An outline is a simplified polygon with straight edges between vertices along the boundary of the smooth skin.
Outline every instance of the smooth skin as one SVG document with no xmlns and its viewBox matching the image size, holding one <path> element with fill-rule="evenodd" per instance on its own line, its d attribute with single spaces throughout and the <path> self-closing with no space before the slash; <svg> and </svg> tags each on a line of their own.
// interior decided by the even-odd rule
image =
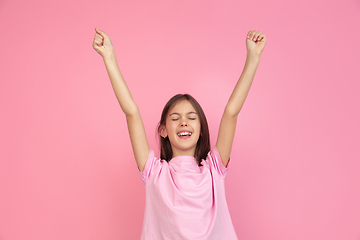
<svg viewBox="0 0 360 240">
<path fill-rule="evenodd" d="M 216 146 L 222 160 L 223 165 L 226 166 L 229 160 L 234 137 L 238 115 L 244 103 L 249 91 L 255 75 L 258 65 L 260 61 L 261 54 L 265 47 L 266 43 L 266 35 L 259 31 L 249 31 L 247 35 L 246 40 L 247 56 L 244 68 L 240 77 L 229 99 L 224 111 L 220 124 Z"/>
<path fill-rule="evenodd" d="M 147 139 L 145 130 L 140 113 L 139 109 L 134 101 L 123 77 L 118 66 L 117 60 L 113 46 L 108 35 L 101 30 L 95 29 L 96 31 L 93 43 L 93 47 L 102 57 L 106 67 L 113 89 L 123 112 L 126 116 L 127 124 L 134 155 L 138 167 L 140 171 L 143 171 L 150 151 L 150 148 Z"/>
<path fill-rule="evenodd" d="M 133 99 L 124 79 L 118 66 L 117 60 L 113 46 L 108 35 L 99 29 L 95 29 L 96 32 L 93 43 L 93 47 L 101 56 L 104 62 L 114 91 L 122 110 L 126 116 L 129 134 L 136 162 L 140 171 L 143 171 L 149 154 L 150 150 L 143 123 L 138 107 Z M 257 68 L 259 63 L 261 54 L 264 49 L 266 42 L 266 37 L 262 32 L 256 31 L 249 31 L 246 38 L 247 56 L 243 71 L 233 91 L 225 108 L 220 124 L 216 147 L 221 157 L 223 165 L 226 166 L 229 160 L 235 132 L 236 127 L 237 117 L 244 103 L 251 86 Z M 179 123 L 187 125 L 187 121 L 194 121 L 189 118 L 184 117 Z M 174 129 L 178 129 L 175 125 Z"/>
<path fill-rule="evenodd" d="M 170 110 L 166 119 L 165 127 L 164 125 L 161 129 L 160 132 L 161 137 L 168 137 L 171 145 L 173 154 L 173 158 L 179 156 L 194 156 L 201 129 L 201 124 L 198 115 L 196 111 L 192 105 L 189 100 L 182 100 L 173 106 Z M 177 134 L 181 132 L 192 132 L 191 136 L 184 139 L 180 138 Z"/>
</svg>

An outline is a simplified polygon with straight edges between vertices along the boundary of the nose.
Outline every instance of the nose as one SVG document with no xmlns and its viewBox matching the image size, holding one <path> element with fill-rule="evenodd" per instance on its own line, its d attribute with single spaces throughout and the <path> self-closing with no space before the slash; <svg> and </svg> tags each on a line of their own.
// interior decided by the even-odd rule
<svg viewBox="0 0 360 240">
<path fill-rule="evenodd" d="M 180 126 L 184 127 L 182 126 L 188 126 L 188 124 L 186 120 L 184 119 L 183 118 L 180 124 Z"/>
</svg>

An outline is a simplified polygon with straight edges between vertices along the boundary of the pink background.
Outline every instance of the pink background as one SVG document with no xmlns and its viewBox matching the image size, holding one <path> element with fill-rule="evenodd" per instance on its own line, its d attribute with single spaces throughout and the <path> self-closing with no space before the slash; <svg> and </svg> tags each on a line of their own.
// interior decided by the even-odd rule
<svg viewBox="0 0 360 240">
<path fill-rule="evenodd" d="M 176 93 L 190 93 L 199 101 L 207 115 L 214 145 L 222 111 L 242 70 L 246 55 L 245 38 L 248 30 L 258 29 L 266 33 L 268 41 L 250 93 L 240 114 L 232 155 L 232 165 L 226 180 L 227 200 L 237 234 L 240 240 L 360 240 L 360 189 L 359 110 L 360 2 L 356 0 L 332 1 L 318 0 L 292 1 L 284 0 L 264 1 L 171 1 L 94 1 L 0 0 L 0 92 L 1 121 L 0 129 L 0 240 L 12 240 L 139 239 L 142 226 L 145 198 L 144 186 L 138 174 L 129 140 L 124 116 L 115 98 L 101 58 L 92 48 L 94 28 L 98 27 L 109 34 L 115 47 L 121 69 L 132 93 L 141 110 L 151 148 L 157 150 L 156 127 L 162 109 L 167 100 Z"/>
</svg>

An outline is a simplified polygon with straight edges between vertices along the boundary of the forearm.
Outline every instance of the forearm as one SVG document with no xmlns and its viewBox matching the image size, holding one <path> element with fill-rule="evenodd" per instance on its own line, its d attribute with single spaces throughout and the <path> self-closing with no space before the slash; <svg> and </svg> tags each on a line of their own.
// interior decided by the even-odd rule
<svg viewBox="0 0 360 240">
<path fill-rule="evenodd" d="M 260 55 L 256 54 L 252 54 L 248 53 L 243 71 L 230 97 L 226 107 L 225 112 L 232 116 L 236 117 L 239 113 L 244 103 L 249 91 L 253 81 L 258 65 L 260 61 Z"/>
<path fill-rule="evenodd" d="M 118 65 L 115 53 L 114 52 L 104 57 L 103 58 L 111 83 L 114 91 L 121 108 L 126 116 L 133 115 L 131 114 L 137 113 L 138 109 L 136 104 L 133 99 L 125 81 L 122 75 Z"/>
<path fill-rule="evenodd" d="M 244 103 L 251 86 L 253 80 L 259 63 L 261 54 L 265 46 L 266 42 L 266 38 L 264 34 L 258 31 L 249 31 L 247 35 L 246 45 L 247 47 L 247 56 L 244 68 L 240 77 L 230 97 L 221 120 L 219 130 L 216 146 L 222 160 L 223 165 L 227 166 L 229 160 L 235 132 L 237 120 L 237 117 Z"/>
</svg>

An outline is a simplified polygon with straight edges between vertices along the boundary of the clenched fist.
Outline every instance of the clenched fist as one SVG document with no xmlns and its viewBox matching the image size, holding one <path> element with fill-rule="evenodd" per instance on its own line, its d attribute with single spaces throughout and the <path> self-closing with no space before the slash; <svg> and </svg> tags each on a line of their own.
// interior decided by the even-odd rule
<svg viewBox="0 0 360 240">
<path fill-rule="evenodd" d="M 248 53 L 252 54 L 253 53 L 258 55 L 262 55 L 261 54 L 265 47 L 266 43 L 266 36 L 262 32 L 253 30 L 255 31 L 249 31 L 247 35 L 246 44 L 247 49 Z"/>
<path fill-rule="evenodd" d="M 102 31 L 96 28 L 95 30 L 96 32 L 94 38 L 93 44 L 93 48 L 104 58 L 106 56 L 110 55 L 114 53 L 114 49 L 110 40 L 109 36 Z"/>
</svg>

